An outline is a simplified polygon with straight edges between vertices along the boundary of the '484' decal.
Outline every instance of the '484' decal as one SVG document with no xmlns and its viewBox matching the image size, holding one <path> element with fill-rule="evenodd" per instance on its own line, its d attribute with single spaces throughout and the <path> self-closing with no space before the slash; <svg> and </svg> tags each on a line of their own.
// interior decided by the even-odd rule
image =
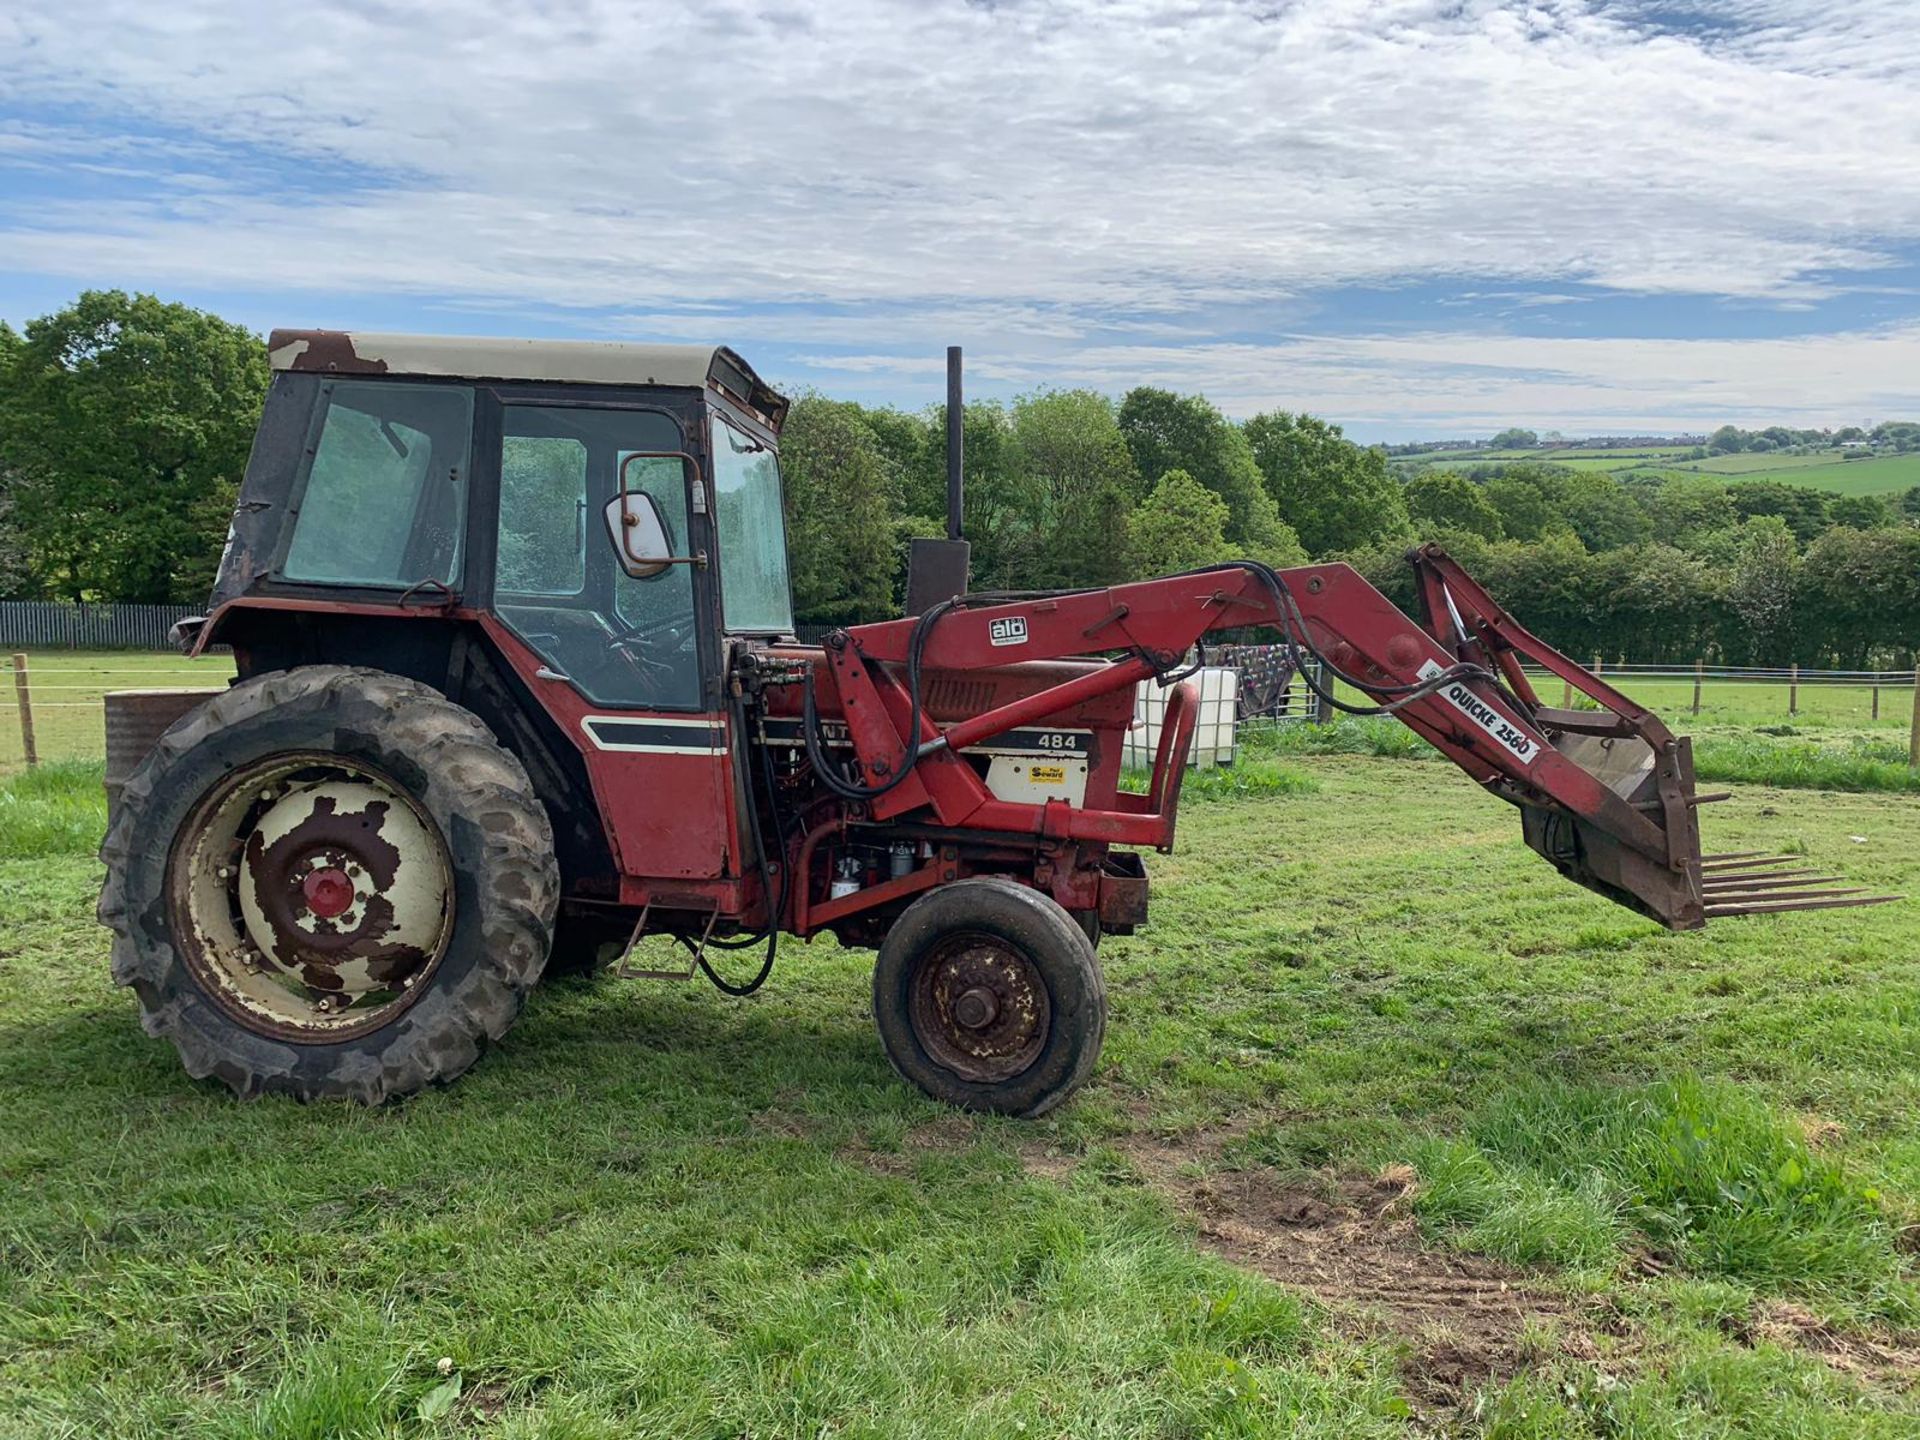
<svg viewBox="0 0 1920 1440">
<path fill-rule="evenodd" d="M 1463 682 L 1456 681 L 1442 687 L 1437 694 L 1486 732 L 1523 763 L 1531 765 L 1538 753 L 1538 743 L 1519 729 L 1479 697 Z M 1442 673 L 1442 667 L 1429 659 L 1419 668 L 1419 677 L 1424 680 Z"/>
</svg>

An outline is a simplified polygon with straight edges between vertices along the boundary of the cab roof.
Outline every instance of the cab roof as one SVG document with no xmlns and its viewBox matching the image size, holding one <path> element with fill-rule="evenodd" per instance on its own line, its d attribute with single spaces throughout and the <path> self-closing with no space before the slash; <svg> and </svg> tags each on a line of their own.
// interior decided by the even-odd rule
<svg viewBox="0 0 1920 1440">
<path fill-rule="evenodd" d="M 344 375 L 416 376 L 633 386 L 660 386 L 720 390 L 779 430 L 789 401 L 763 382 L 737 353 L 724 346 L 413 335 L 307 329 L 275 329 L 267 341 L 273 370 Z"/>
</svg>

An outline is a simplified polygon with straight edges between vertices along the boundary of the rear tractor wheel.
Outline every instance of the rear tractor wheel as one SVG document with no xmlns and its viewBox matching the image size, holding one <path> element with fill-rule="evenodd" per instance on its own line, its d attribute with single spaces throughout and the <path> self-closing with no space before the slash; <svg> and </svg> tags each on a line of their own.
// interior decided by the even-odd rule
<svg viewBox="0 0 1920 1440">
<path fill-rule="evenodd" d="M 935 1099 L 976 1110 L 1033 1118 L 1061 1104 L 1088 1079 L 1102 1047 L 1106 1016 L 1105 987 L 1092 944 L 1079 923 L 1047 895 L 1009 880 L 987 877 L 949 884 L 922 897 L 897 920 L 880 948 L 874 979 L 874 1018 L 894 1069 Z"/>
<path fill-rule="evenodd" d="M 340 1096 L 376 1103 L 459 1075 L 512 1025 L 549 952 L 558 884 L 550 828 L 523 768 L 471 714 L 425 686 L 383 672 L 321 665 L 261 676 L 238 685 L 175 723 L 124 786 L 101 856 L 109 868 L 99 916 L 114 932 L 114 979 L 136 991 L 147 1032 L 173 1040 L 190 1075 L 216 1075 L 242 1096 L 276 1091 L 305 1099 Z"/>
</svg>

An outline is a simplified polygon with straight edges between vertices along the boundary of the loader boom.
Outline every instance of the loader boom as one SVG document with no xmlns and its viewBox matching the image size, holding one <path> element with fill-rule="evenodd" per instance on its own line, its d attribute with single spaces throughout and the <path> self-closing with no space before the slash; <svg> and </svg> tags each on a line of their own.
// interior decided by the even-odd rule
<svg viewBox="0 0 1920 1440">
<path fill-rule="evenodd" d="M 1696 818 L 1697 796 L 1689 746 L 1652 714 L 1515 623 L 1443 550 L 1429 544 L 1410 553 L 1424 618 L 1416 624 L 1348 565 L 1330 562 L 1280 571 L 1245 562 L 1104 589 L 1055 595 L 957 598 L 919 618 L 851 627 L 827 639 L 826 663 L 850 732 L 874 821 L 930 806 L 941 826 L 1170 849 L 1193 703 L 1183 688 L 1172 699 L 1148 795 L 1120 795 L 1112 809 L 998 801 L 962 756 L 968 747 L 1153 676 L 1167 676 L 1210 632 L 1265 627 L 1322 661 L 1324 682 L 1343 681 L 1376 703 L 1364 710 L 1395 715 L 1488 790 L 1522 809 L 1527 842 L 1569 877 L 1674 929 L 1690 929 L 1747 904 L 1790 907 L 1720 876 L 1714 867 L 1735 857 L 1702 857 Z M 914 675 L 1117 652 L 1123 656 L 1106 667 L 941 728 L 913 704 Z M 1553 709 L 1540 704 L 1521 662 L 1540 665 L 1594 702 L 1595 710 Z"/>
</svg>

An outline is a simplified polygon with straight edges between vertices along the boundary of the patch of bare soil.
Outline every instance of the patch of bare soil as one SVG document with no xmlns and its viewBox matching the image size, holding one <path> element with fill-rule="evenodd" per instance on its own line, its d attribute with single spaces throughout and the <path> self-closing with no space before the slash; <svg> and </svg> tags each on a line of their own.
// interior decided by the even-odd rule
<svg viewBox="0 0 1920 1440">
<path fill-rule="evenodd" d="M 471 1387 L 464 1391 L 456 1404 L 456 1412 L 469 1424 L 488 1425 L 505 1410 L 509 1397 L 509 1389 L 503 1384 L 487 1383 Z"/>
<path fill-rule="evenodd" d="M 1914 1337 L 1835 1328 L 1819 1316 L 1787 1301 L 1771 1301 L 1760 1306 L 1739 1338 L 1750 1344 L 1764 1341 L 1815 1355 L 1831 1367 L 1853 1376 L 1894 1389 L 1913 1390 L 1920 1387 L 1920 1345 Z"/>
<path fill-rule="evenodd" d="M 1213 1134 L 1166 1139 L 1138 1135 L 1115 1142 L 1142 1175 L 1195 1221 L 1202 1241 L 1223 1257 L 1317 1297 L 1356 1336 L 1388 1339 L 1401 1349 L 1409 1397 L 1428 1410 L 1448 1410 L 1471 1400 L 1474 1392 L 1557 1355 L 1597 1360 L 1594 1319 L 1512 1267 L 1484 1258 L 1425 1246 L 1409 1206 L 1417 1182 L 1411 1168 L 1395 1167 L 1373 1177 L 1318 1175 L 1303 1183 L 1288 1182 L 1270 1169 L 1218 1169 L 1222 1137 Z M 1058 1178 L 1073 1167 L 1071 1159 L 1036 1148 L 1024 1157 L 1033 1172 Z"/>
</svg>

